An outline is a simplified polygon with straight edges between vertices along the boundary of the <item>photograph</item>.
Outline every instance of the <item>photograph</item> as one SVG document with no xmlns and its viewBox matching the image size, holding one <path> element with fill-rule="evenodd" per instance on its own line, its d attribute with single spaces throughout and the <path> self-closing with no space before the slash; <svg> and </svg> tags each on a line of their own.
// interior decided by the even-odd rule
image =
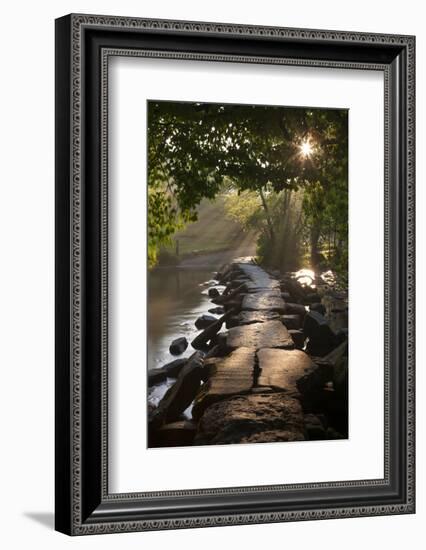
<svg viewBox="0 0 426 550">
<path fill-rule="evenodd" d="M 329 13 L 313 3 L 308 10 L 323 18 L 317 27 L 282 14 L 283 27 L 259 23 L 257 12 L 250 22 L 223 23 L 191 18 L 158 17 L 68 13 L 55 21 L 55 530 L 74 536 L 250 525 L 342 519 L 337 541 L 360 541 L 348 535 L 348 519 L 415 514 L 415 70 L 416 40 L 399 9 L 394 29 L 377 13 L 375 30 L 365 28 L 365 16 L 334 26 Z"/>
<path fill-rule="evenodd" d="M 147 448 L 348 439 L 349 351 L 349 191 L 348 146 L 349 110 L 343 108 L 147 100 L 147 366 L 147 397 Z"/>
</svg>

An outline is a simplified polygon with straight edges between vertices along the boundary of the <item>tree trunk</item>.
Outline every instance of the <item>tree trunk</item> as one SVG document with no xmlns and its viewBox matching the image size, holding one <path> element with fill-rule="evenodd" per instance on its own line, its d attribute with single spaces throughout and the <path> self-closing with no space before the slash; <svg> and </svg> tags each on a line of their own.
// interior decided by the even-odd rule
<svg viewBox="0 0 426 550">
<path fill-rule="evenodd" d="M 319 252 L 319 247 L 320 227 L 319 223 L 314 223 L 311 228 L 310 233 L 311 259 L 312 267 L 318 266 L 320 253 Z"/>
<path fill-rule="evenodd" d="M 266 218 L 270 235 L 271 241 L 275 242 L 275 233 L 272 220 L 269 209 L 264 196 L 262 188 L 260 186 L 259 191 L 259 192 L 262 203 L 266 216 Z"/>
</svg>

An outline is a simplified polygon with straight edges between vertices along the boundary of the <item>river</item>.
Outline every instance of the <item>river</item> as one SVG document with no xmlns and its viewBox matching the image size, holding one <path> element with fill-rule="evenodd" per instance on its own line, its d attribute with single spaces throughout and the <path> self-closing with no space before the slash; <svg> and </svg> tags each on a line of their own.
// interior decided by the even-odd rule
<svg viewBox="0 0 426 550">
<path fill-rule="evenodd" d="M 179 357 L 188 357 L 195 351 L 190 344 L 185 352 L 180 356 L 174 356 L 170 354 L 169 349 L 170 343 L 176 338 L 184 336 L 190 343 L 199 332 L 194 325 L 196 319 L 202 314 L 208 313 L 208 309 L 215 306 L 208 297 L 208 288 L 215 286 L 222 291 L 224 287 L 217 286 L 216 281 L 212 280 L 215 270 L 212 266 L 192 266 L 183 268 L 177 267 L 157 268 L 149 273 L 148 288 L 148 369 L 159 368 Z M 154 386 L 148 390 L 148 401 L 156 405 L 174 380 L 170 379 L 165 383 Z"/>
</svg>

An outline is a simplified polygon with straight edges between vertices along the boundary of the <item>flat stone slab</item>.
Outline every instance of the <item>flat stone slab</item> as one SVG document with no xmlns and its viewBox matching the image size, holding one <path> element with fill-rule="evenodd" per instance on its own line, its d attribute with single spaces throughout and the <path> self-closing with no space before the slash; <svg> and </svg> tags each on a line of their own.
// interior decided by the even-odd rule
<svg viewBox="0 0 426 550">
<path fill-rule="evenodd" d="M 242 311 L 237 317 L 237 324 L 242 325 L 250 324 L 255 323 L 261 323 L 273 320 L 279 320 L 280 318 L 278 312 L 263 310 L 259 311 Z"/>
<path fill-rule="evenodd" d="M 265 393 L 261 394 L 239 395 L 212 405 L 205 411 L 198 425 L 198 431 L 194 440 L 194 445 L 213 444 L 258 443 L 286 441 L 295 441 L 304 440 L 304 418 L 300 401 L 284 393 Z"/>
<path fill-rule="evenodd" d="M 247 277 L 259 288 L 266 289 L 272 289 L 279 288 L 279 281 L 270 276 L 266 271 L 259 266 L 251 263 L 239 263 L 235 266 Z"/>
<path fill-rule="evenodd" d="M 257 311 L 264 310 L 284 313 L 285 309 L 285 303 L 281 296 L 281 292 L 274 290 L 269 291 L 263 291 L 245 295 L 242 301 L 241 310 Z"/>
<path fill-rule="evenodd" d="M 254 347 L 240 347 L 226 357 L 220 358 L 213 358 L 208 360 L 209 376 L 207 382 L 202 385 L 195 398 L 192 413 L 193 418 L 197 420 L 200 418 L 206 408 L 214 403 L 228 398 L 234 395 L 247 393 L 252 389 L 254 377 L 255 353 L 256 351 Z"/>
<path fill-rule="evenodd" d="M 279 319 L 260 323 L 256 323 L 235 327 L 228 330 L 226 337 L 226 346 L 231 349 L 236 349 L 242 347 L 252 347 L 256 349 L 267 348 L 293 349 L 294 343 L 288 331 Z"/>
<path fill-rule="evenodd" d="M 280 286 L 277 280 L 276 284 L 272 281 L 266 282 L 266 286 L 262 286 L 262 284 L 251 281 L 248 281 L 244 283 L 245 292 L 252 293 L 264 291 L 278 291 L 282 294 L 280 291 Z"/>
<path fill-rule="evenodd" d="M 305 376 L 313 373 L 317 367 L 306 353 L 300 350 L 260 349 L 258 353 L 259 368 L 261 369 L 258 379 L 258 386 L 272 387 L 279 390 L 283 390 L 292 393 L 299 393 L 297 382 Z"/>
</svg>

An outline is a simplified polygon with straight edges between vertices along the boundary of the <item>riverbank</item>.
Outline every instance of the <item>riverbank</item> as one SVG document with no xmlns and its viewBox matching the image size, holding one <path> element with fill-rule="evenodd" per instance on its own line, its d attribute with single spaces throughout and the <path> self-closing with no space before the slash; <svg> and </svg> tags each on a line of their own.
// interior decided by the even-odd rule
<svg viewBox="0 0 426 550">
<path fill-rule="evenodd" d="M 215 284 L 206 289 L 213 306 L 195 321 L 200 331 L 190 344 L 196 351 L 187 359 L 178 359 L 190 345 L 186 338 L 179 338 L 169 348 L 177 351 L 177 359 L 148 374 L 152 387 L 164 378 L 174 380 L 156 408 L 151 404 L 149 414 L 149 447 L 327 439 L 339 439 L 348 437 L 347 414 L 347 296 L 335 293 L 320 277 L 304 285 L 292 274 L 268 273 L 249 258 L 243 258 L 224 266 L 215 276 Z"/>
<path fill-rule="evenodd" d="M 217 270 L 217 266 L 232 262 L 233 258 L 246 257 L 252 258 L 256 255 L 257 241 L 257 234 L 252 231 L 244 234 L 243 238 L 238 238 L 238 247 L 232 246 L 227 248 L 215 250 L 211 252 L 202 251 L 189 253 L 179 257 L 175 255 L 170 255 L 165 258 L 160 258 L 161 261 L 155 269 L 166 269 L 170 267 L 188 268 L 199 267 L 211 267 Z"/>
</svg>

